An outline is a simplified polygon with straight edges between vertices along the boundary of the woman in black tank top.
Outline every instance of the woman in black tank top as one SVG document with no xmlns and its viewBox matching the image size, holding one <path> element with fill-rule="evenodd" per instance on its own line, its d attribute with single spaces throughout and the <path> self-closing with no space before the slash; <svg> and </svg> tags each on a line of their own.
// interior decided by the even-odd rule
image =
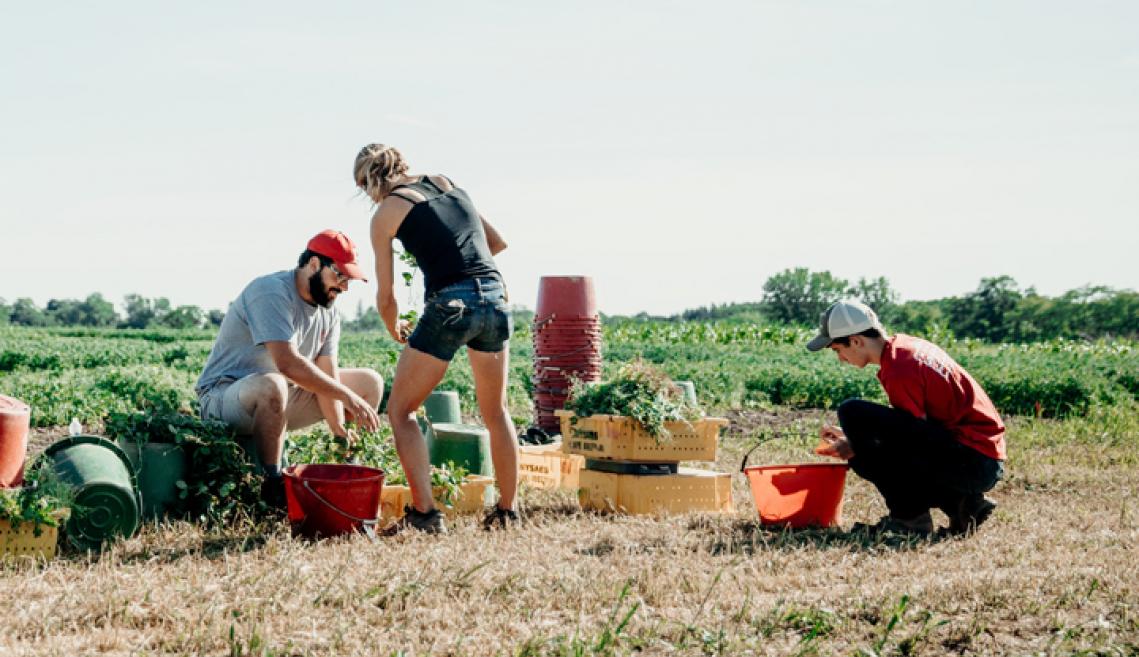
<svg viewBox="0 0 1139 657">
<path fill-rule="evenodd" d="M 411 176 L 401 153 L 388 145 L 370 144 L 360 151 L 354 165 L 354 181 L 378 206 L 370 224 L 378 280 L 377 309 L 394 340 L 409 345 L 400 354 L 387 407 L 398 454 L 412 492 L 413 503 L 394 531 L 411 528 L 432 532 L 446 531 L 442 517 L 431 496 L 429 454 L 414 413 L 442 379 L 453 356 L 461 346 L 467 346 L 480 413 L 490 433 L 492 458 L 500 495 L 498 503 L 486 516 L 484 526 L 502 527 L 516 522 L 517 446 L 515 428 L 508 411 L 506 397 L 511 321 L 503 280 L 492 257 L 507 247 L 500 234 L 478 213 L 467 193 L 443 175 Z M 425 310 L 413 332 L 407 321 L 399 319 L 394 286 L 394 239 L 398 239 L 425 275 Z"/>
</svg>

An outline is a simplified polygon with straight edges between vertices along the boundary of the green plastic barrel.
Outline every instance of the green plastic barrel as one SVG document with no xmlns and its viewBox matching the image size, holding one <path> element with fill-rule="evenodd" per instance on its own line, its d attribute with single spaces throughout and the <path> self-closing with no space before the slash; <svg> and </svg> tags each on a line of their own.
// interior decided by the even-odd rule
<svg viewBox="0 0 1139 657">
<path fill-rule="evenodd" d="M 431 422 L 422 416 L 417 416 L 417 422 L 425 441 L 428 452 L 430 455 L 434 442 L 434 433 Z"/>
<path fill-rule="evenodd" d="M 103 437 L 87 435 L 65 437 L 44 450 L 44 457 L 62 481 L 72 486 L 75 493 L 74 507 L 66 526 L 66 535 L 73 544 L 82 549 L 99 549 L 106 540 L 116 536 L 130 537 L 139 528 L 141 504 L 134 470 L 126 454 L 117 444 Z"/>
<path fill-rule="evenodd" d="M 163 517 L 169 508 L 174 505 L 180 492 L 177 486 L 177 482 L 184 479 L 187 466 L 186 453 L 181 445 L 169 443 L 138 443 L 128 439 L 120 439 L 119 444 L 135 469 L 142 503 L 142 515 L 144 519 L 151 520 Z"/>
<path fill-rule="evenodd" d="M 440 423 L 458 424 L 462 422 L 460 401 L 457 391 L 437 391 L 432 392 L 424 402 L 423 406 L 428 420 L 433 424 Z"/>
<path fill-rule="evenodd" d="M 432 423 L 433 435 L 430 452 L 432 465 L 440 466 L 452 462 L 467 469 L 470 473 L 493 476 L 493 465 L 490 454 L 489 431 L 483 427 L 478 426 L 453 423 Z"/>
</svg>

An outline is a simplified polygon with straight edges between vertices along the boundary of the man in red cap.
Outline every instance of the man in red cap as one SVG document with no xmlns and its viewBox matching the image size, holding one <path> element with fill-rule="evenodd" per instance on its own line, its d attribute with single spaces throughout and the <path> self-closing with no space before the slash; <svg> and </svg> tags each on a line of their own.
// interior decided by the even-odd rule
<svg viewBox="0 0 1139 657">
<path fill-rule="evenodd" d="M 280 465 L 285 431 L 306 427 L 324 419 L 334 435 L 350 442 L 355 438 L 345 424 L 346 414 L 367 430 L 375 430 L 380 422 L 376 411 L 384 391 L 382 378 L 372 369 L 339 369 L 337 359 L 341 320 L 333 304 L 338 295 L 346 291 L 350 280 L 367 280 L 356 260 L 355 244 L 341 232 L 327 229 L 310 239 L 295 268 L 262 276 L 249 283 L 229 308 L 196 387 L 203 419 L 222 420 L 242 436 L 245 448 L 265 472 L 261 497 L 272 506 L 284 507 L 284 490 Z"/>
</svg>

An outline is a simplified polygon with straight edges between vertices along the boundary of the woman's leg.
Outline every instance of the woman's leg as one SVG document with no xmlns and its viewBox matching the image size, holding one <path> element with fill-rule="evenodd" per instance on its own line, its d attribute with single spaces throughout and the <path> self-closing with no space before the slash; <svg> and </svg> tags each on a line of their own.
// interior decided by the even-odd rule
<svg viewBox="0 0 1139 657">
<path fill-rule="evenodd" d="M 413 505 L 419 512 L 427 512 L 434 508 L 430 478 L 430 462 L 426 443 L 415 417 L 416 412 L 426 398 L 445 375 L 449 363 L 408 346 L 401 353 L 393 380 L 387 410 L 393 431 L 396 449 L 412 494 Z"/>
<path fill-rule="evenodd" d="M 475 384 L 476 397 L 483 420 L 490 433 L 491 454 L 500 495 L 498 507 L 515 511 L 518 477 L 517 434 L 507 407 L 507 377 L 509 361 L 509 349 L 505 348 L 498 352 L 484 352 L 468 348 L 468 354 Z"/>
</svg>

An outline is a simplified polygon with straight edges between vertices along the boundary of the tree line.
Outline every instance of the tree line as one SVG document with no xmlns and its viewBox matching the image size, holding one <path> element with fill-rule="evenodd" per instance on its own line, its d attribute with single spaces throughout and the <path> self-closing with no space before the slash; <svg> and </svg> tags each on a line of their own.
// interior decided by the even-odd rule
<svg viewBox="0 0 1139 657">
<path fill-rule="evenodd" d="M 858 298 L 875 310 L 888 330 L 926 334 L 948 332 L 958 337 L 975 338 L 993 342 L 1027 342 L 1057 338 L 1084 339 L 1103 337 L 1139 337 L 1139 293 L 1102 286 L 1084 286 L 1055 297 L 1042 296 L 1032 287 L 1021 289 L 1013 278 L 1006 276 L 983 278 L 975 290 L 963 295 L 931 300 L 902 301 L 885 277 L 863 278 L 853 282 L 835 276 L 828 271 L 813 272 L 805 268 L 793 268 L 773 275 L 764 283 L 762 301 L 716 305 L 684 311 L 672 319 L 697 320 L 737 318 L 816 326 L 821 314 L 833 301 L 843 298 Z"/>
<path fill-rule="evenodd" d="M 841 298 L 858 298 L 876 310 L 888 330 L 926 334 L 946 334 L 998 342 L 1027 342 L 1057 338 L 1139 337 L 1139 292 L 1087 285 L 1054 297 L 1043 296 L 1031 287 L 1022 290 L 1011 276 L 984 277 L 975 290 L 963 295 L 931 300 L 902 301 L 885 277 L 861 278 L 852 282 L 835 276 L 828 271 L 813 272 L 806 268 L 790 268 L 765 280 L 761 301 L 715 305 L 688 310 L 670 317 L 655 317 L 644 313 L 625 320 L 696 320 L 731 319 L 816 326 L 827 305 Z M 125 314 L 121 316 L 112 303 L 96 292 L 83 299 L 50 299 L 43 309 L 26 297 L 9 304 L 0 297 L 0 324 L 31 326 L 81 326 L 135 328 L 206 328 L 219 326 L 225 314 L 219 310 L 204 310 L 194 305 L 173 306 L 167 298 L 146 298 L 133 293 L 124 297 Z M 382 331 L 384 327 L 375 307 L 358 304 L 354 319 L 344 318 L 345 330 Z M 516 325 L 525 325 L 533 318 L 531 311 L 515 308 Z"/>
<path fill-rule="evenodd" d="M 125 315 L 120 315 L 113 304 L 98 293 L 92 293 L 82 300 L 72 299 L 50 299 L 44 308 L 38 307 L 31 298 L 19 298 L 9 305 L 0 297 L 0 325 L 5 324 L 36 327 L 67 326 L 109 327 L 144 329 L 161 327 L 179 329 L 214 327 L 220 326 L 225 313 L 217 309 L 207 311 L 195 305 L 185 305 L 173 306 L 166 297 L 146 298 L 136 294 L 129 294 L 124 297 Z"/>
</svg>

